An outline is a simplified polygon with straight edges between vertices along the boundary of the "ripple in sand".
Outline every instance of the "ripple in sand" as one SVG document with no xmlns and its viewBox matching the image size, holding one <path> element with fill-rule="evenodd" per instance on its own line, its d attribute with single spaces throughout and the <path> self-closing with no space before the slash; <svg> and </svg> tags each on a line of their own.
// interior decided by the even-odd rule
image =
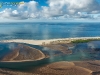
<svg viewBox="0 0 100 75">
<path fill-rule="evenodd" d="M 45 74 L 49 75 L 53 74 L 54 75 L 91 75 L 91 73 L 92 71 L 81 67 L 75 66 L 76 65 L 72 62 L 67 62 L 63 61 L 61 62 L 53 63 L 39 69 L 38 71 L 40 71 L 41 75 L 44 75 L 42 74 L 47 75 Z"/>
</svg>

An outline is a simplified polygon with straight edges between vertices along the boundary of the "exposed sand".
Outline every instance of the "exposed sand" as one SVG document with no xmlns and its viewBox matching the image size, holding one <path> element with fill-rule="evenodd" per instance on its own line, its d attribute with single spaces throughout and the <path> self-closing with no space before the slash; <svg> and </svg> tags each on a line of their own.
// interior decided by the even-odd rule
<svg viewBox="0 0 100 75">
<path fill-rule="evenodd" d="M 49 48 L 53 50 L 57 50 L 63 53 L 64 54 L 72 54 L 72 50 L 69 50 L 67 45 L 69 44 L 48 44 L 50 45 L 45 45 L 43 46 Z"/>
<path fill-rule="evenodd" d="M 39 68 L 32 73 L 26 73 L 19 71 L 18 72 L 16 71 L 11 70 L 10 72 L 10 70 L 0 69 L 0 75 L 5 75 L 9 74 L 16 75 L 100 75 L 100 61 L 96 60 L 94 61 L 79 61 L 69 62 L 63 61 L 50 64 L 47 65 Z M 6 40 L 0 41 L 1 42 L 11 42 L 24 43 L 36 45 L 41 45 L 45 42 L 47 44 L 48 44 L 53 41 L 59 41 L 59 40 L 63 41 L 67 40 L 67 43 L 71 42 L 73 40 L 82 39 L 86 39 L 84 40 L 89 39 L 100 39 L 100 37 L 82 37 L 78 38 L 71 38 L 59 39 L 43 40 L 26 40 L 20 39 Z M 4 62 L 19 62 L 30 61 L 34 61 L 32 60 L 23 60 L 21 61 L 1 61 Z M 35 61 L 43 59 L 45 57 L 43 53 L 43 58 L 40 58 Z"/>
<path fill-rule="evenodd" d="M 13 59 L 15 59 L 19 54 L 19 50 L 16 50 L 12 52 L 5 56 L 2 60 L 3 61 L 13 61 Z"/>
<path fill-rule="evenodd" d="M 96 61 L 75 61 L 71 62 L 65 61 L 57 62 L 42 66 L 38 68 L 34 69 L 33 69 L 30 71 L 29 72 L 27 71 L 24 72 L 19 70 L 19 71 L 12 70 L 8 69 L 0 69 L 0 75 L 100 75 L 100 61 L 98 60 L 94 60 Z"/>
<path fill-rule="evenodd" d="M 7 69 L 0 69 L 0 75 L 41 75 L 39 74 L 35 74 L 27 72 L 18 71 Z"/>
<path fill-rule="evenodd" d="M 58 42 L 62 42 L 63 41 L 64 42 L 65 40 L 65 43 L 69 43 L 74 40 L 82 39 L 86 40 L 87 39 L 100 39 L 100 37 L 77 37 L 75 38 L 66 38 L 56 39 L 42 40 L 31 40 L 19 39 L 5 40 L 0 41 L 1 42 L 11 42 L 24 43 L 30 44 L 37 45 L 49 44 L 49 43 L 54 41 Z"/>
<path fill-rule="evenodd" d="M 39 74 L 44 75 L 91 75 L 92 73 L 93 72 L 89 69 L 75 65 L 73 62 L 61 61 L 62 62 L 58 62 L 50 64 L 46 66 L 42 67 L 38 69 L 37 68 L 37 72 L 39 72 Z"/>
<path fill-rule="evenodd" d="M 43 53 L 42 57 L 39 58 L 35 60 L 29 60 L 31 59 L 27 60 L 18 60 L 6 61 L 0 61 L 0 63 L 4 63 L 3 62 L 5 63 L 16 62 L 14 63 L 19 62 L 25 62 L 36 61 L 41 60 L 45 58 L 45 55 Z"/>
<path fill-rule="evenodd" d="M 40 60 L 45 58 L 45 55 L 43 54 L 44 53 L 39 50 L 39 52 L 40 52 L 42 56 L 36 60 Z"/>
<path fill-rule="evenodd" d="M 83 67 L 88 69 L 94 72 L 99 72 L 100 74 L 100 61 L 99 60 L 95 60 L 93 61 L 74 61 L 73 63 L 77 66 Z"/>
<path fill-rule="evenodd" d="M 1 61 L 0 62 L 9 62 L 7 63 L 12 62 L 24 62 L 28 61 L 26 62 L 31 61 L 35 61 L 40 60 L 45 58 L 45 57 L 44 53 L 39 50 L 32 47 L 20 44 L 16 47 L 18 48 L 15 48 L 12 50 L 13 51 L 3 57 Z"/>
<path fill-rule="evenodd" d="M 36 61 L 43 59 L 42 57 L 36 60 L 20 60 L 14 61 L 16 60 L 10 61 L 0 61 L 1 63 L 5 62 L 3 63 L 7 63 L 14 62 L 12 63 L 21 62 L 28 62 L 33 61 L 31 62 Z"/>
<path fill-rule="evenodd" d="M 12 42 L 21 43 L 25 43 L 35 45 L 42 45 L 43 43 L 48 44 L 52 41 L 62 40 L 66 40 L 64 39 L 57 39 L 45 40 L 30 40 L 18 39 L 13 39 L 11 40 L 4 40 L 0 41 L 1 42 Z"/>
</svg>

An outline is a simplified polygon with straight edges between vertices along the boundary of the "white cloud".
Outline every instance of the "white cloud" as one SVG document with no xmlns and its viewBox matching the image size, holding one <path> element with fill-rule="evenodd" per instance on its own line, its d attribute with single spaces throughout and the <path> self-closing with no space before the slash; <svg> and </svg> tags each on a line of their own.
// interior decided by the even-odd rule
<svg viewBox="0 0 100 75">
<path fill-rule="evenodd" d="M 1 17 L 0 15 L 0 17 L 4 18 L 15 19 L 23 20 L 24 19 L 31 19 L 29 18 L 36 19 L 67 19 L 71 18 L 75 19 L 79 18 L 83 19 L 81 18 L 87 19 L 85 18 L 93 19 L 93 15 L 92 17 L 91 14 L 99 14 L 100 12 L 100 6 L 98 2 L 95 1 L 97 0 L 48 0 L 48 6 L 40 6 L 40 8 L 37 7 L 39 6 L 38 2 L 37 2 L 33 0 L 33 1 L 28 2 L 24 2 L 24 4 L 19 5 L 17 9 L 14 10 L 10 8 L 6 8 L 6 9 L 0 12 Z M 84 13 L 85 12 L 87 13 Z"/>
<path fill-rule="evenodd" d="M 20 4 L 18 7 L 19 10 L 24 11 L 22 10 L 27 10 L 31 12 L 36 12 L 37 10 L 38 3 L 34 1 L 29 1 L 31 2 L 24 2 L 24 4 Z"/>
<path fill-rule="evenodd" d="M 48 1 L 49 7 L 44 7 L 43 10 L 47 10 L 44 12 L 48 12 L 44 14 L 48 15 L 53 16 L 51 15 L 55 16 L 58 16 L 67 15 L 65 14 L 70 15 L 75 15 L 79 12 L 95 13 L 98 13 L 100 10 L 100 5 L 95 1 L 97 0 L 50 0 Z"/>
<path fill-rule="evenodd" d="M 91 12 L 95 10 L 98 10 L 99 6 L 98 8 L 99 4 L 95 1 L 97 0 L 65 0 L 65 2 L 67 5 L 67 9 L 70 10 L 74 10 L 76 12 Z"/>
<path fill-rule="evenodd" d="M 97 0 L 48 0 L 48 8 L 47 6 L 43 6 L 41 11 L 42 17 L 48 18 L 49 19 L 53 18 L 54 19 L 65 18 L 69 19 L 68 18 L 78 19 L 76 18 L 87 19 L 85 18 L 89 19 L 93 19 L 93 15 L 92 17 L 91 14 L 95 14 L 100 12 L 100 7 L 99 9 L 100 5 L 95 1 Z M 85 14 L 83 14 L 83 12 L 88 12 Z M 79 11 L 81 14 L 78 14 Z"/>
<path fill-rule="evenodd" d="M 38 17 L 38 13 L 37 15 L 38 10 L 37 7 L 38 3 L 34 1 L 30 1 L 30 2 L 22 4 L 18 6 L 18 9 L 14 10 L 10 8 L 6 8 L 6 9 L 0 12 L 1 17 L 0 15 L 0 17 L 4 18 L 15 19 L 20 19 L 24 20 L 22 19 L 36 18 Z"/>
<path fill-rule="evenodd" d="M 13 14 L 18 14 L 20 13 L 16 10 L 12 11 Z"/>
<path fill-rule="evenodd" d="M 1 16 L 0 17 L 4 18 L 13 19 L 27 19 L 28 17 L 28 13 L 26 11 L 22 12 L 18 12 L 17 10 L 12 10 L 11 8 L 7 8 L 1 12 L 0 13 Z"/>
<path fill-rule="evenodd" d="M 1 17 L 0 15 L 0 17 L 4 18 L 2 17 L 6 18 L 10 17 L 10 16 L 12 9 L 11 8 L 7 9 L 6 7 L 6 9 L 0 12 Z"/>
<path fill-rule="evenodd" d="M 93 19 L 93 16 L 90 14 L 88 14 L 84 12 L 78 12 L 77 14 L 73 16 L 74 18 L 85 19 Z"/>
</svg>

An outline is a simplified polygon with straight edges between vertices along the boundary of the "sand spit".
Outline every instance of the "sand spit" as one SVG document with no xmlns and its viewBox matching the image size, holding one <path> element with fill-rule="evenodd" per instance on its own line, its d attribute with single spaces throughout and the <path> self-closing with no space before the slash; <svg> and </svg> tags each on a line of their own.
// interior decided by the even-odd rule
<svg viewBox="0 0 100 75">
<path fill-rule="evenodd" d="M 100 39 L 100 37 L 77 37 L 75 38 L 66 38 L 56 39 L 42 40 L 29 40 L 21 39 L 17 39 L 5 40 L 1 40 L 0 42 L 11 42 L 24 43 L 36 45 L 40 45 L 49 44 L 53 42 L 53 43 L 57 43 L 61 42 L 65 43 L 69 43 L 74 40 L 82 39 L 86 40 L 87 39 Z"/>
<path fill-rule="evenodd" d="M 45 57 L 44 53 L 39 50 L 29 46 L 21 44 L 18 44 L 13 50 L 12 48 L 12 52 L 9 53 L 4 56 L 0 61 L 1 62 L 20 62 L 31 61 L 35 61 L 40 60 L 45 58 Z"/>
</svg>

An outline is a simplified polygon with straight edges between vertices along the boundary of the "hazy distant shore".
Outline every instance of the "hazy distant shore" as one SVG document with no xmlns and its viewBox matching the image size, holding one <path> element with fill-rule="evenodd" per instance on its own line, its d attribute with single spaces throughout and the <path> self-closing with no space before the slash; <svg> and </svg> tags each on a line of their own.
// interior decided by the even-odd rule
<svg viewBox="0 0 100 75">
<path fill-rule="evenodd" d="M 57 41 L 66 41 L 66 43 L 69 43 L 74 40 L 82 39 L 86 40 L 91 39 L 100 39 L 100 37 L 76 37 L 74 38 L 63 38 L 55 39 L 41 40 L 33 40 L 21 39 L 17 39 L 5 40 L 1 40 L 0 42 L 8 42 L 6 43 L 10 42 L 9 43 L 13 42 L 20 43 L 25 43 L 35 45 L 41 45 L 45 43 L 45 44 L 49 44 L 50 42 Z"/>
</svg>

